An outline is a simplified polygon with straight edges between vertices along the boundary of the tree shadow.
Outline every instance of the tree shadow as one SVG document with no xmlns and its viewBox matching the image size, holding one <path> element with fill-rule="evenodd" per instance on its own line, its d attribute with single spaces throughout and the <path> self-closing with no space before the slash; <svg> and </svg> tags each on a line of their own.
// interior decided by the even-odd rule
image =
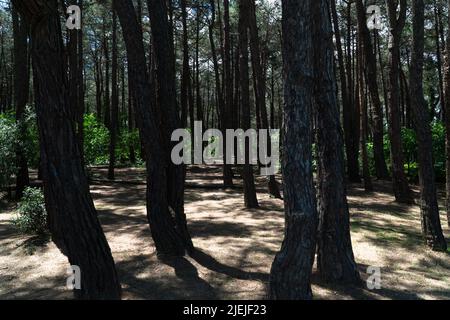
<svg viewBox="0 0 450 320">
<path fill-rule="evenodd" d="M 244 280 L 257 280 L 263 282 L 269 282 L 269 274 L 260 272 L 247 272 L 232 266 L 224 265 L 208 254 L 196 248 L 191 255 L 192 260 L 193 259 L 202 266 L 210 270 L 211 271 L 225 275 L 235 279 Z"/>
</svg>

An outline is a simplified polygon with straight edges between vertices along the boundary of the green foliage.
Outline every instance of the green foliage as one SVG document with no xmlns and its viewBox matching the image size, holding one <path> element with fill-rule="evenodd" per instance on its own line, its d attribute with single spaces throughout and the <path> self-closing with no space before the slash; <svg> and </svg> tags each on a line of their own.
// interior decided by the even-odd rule
<svg viewBox="0 0 450 320">
<path fill-rule="evenodd" d="M 94 114 L 87 114 L 84 118 L 84 154 L 86 163 L 92 165 L 108 164 L 109 131 L 103 124 L 98 122 Z"/>
<path fill-rule="evenodd" d="M 99 122 L 94 114 L 87 114 L 84 118 L 84 131 L 85 139 L 84 144 L 85 160 L 87 165 L 107 165 L 109 162 L 109 151 L 110 135 L 109 130 L 105 127 L 103 123 Z M 120 128 L 122 129 L 117 139 L 116 152 L 116 159 L 121 163 L 126 163 L 130 161 L 129 157 L 130 145 L 137 151 L 136 155 L 139 161 L 141 160 L 138 158 L 140 147 L 139 135 L 138 130 L 128 131 L 128 129 Z"/>
<path fill-rule="evenodd" d="M 417 150 L 418 146 L 416 132 L 412 129 L 402 128 L 402 135 L 403 151 L 405 162 L 405 172 L 411 181 L 418 181 L 419 167 L 418 163 Z M 433 156 L 435 172 L 437 181 L 445 181 L 445 128 L 443 124 L 439 122 L 432 124 Z M 384 138 L 384 149 L 386 162 L 389 168 L 390 166 L 390 140 L 388 135 L 386 134 Z M 373 152 L 373 143 L 369 142 L 367 145 L 370 162 L 370 169 L 372 174 L 375 175 L 375 168 Z"/>
<path fill-rule="evenodd" d="M 22 199 L 18 206 L 18 217 L 14 221 L 14 223 L 19 229 L 22 233 L 36 235 L 42 235 L 47 233 L 47 215 L 45 206 L 44 196 L 39 188 L 26 188 Z"/>
<path fill-rule="evenodd" d="M 4 114 L 0 116 L 0 187 L 3 187 L 9 184 L 17 169 L 16 166 L 16 148 L 18 137 L 18 128 L 16 123 L 14 119 L 10 114 Z"/>
</svg>

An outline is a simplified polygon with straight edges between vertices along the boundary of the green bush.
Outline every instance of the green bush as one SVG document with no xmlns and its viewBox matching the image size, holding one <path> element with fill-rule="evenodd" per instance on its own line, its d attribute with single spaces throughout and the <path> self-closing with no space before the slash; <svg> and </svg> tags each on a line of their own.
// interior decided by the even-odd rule
<svg viewBox="0 0 450 320">
<path fill-rule="evenodd" d="M 0 187 L 4 187 L 11 183 L 11 179 L 15 174 L 17 169 L 16 166 L 16 149 L 18 137 L 18 132 L 16 123 L 13 117 L 7 114 L 2 114 L 4 115 L 0 115 Z"/>
<path fill-rule="evenodd" d="M 98 122 L 94 114 L 87 114 L 84 118 L 84 153 L 86 164 L 91 165 L 100 165 L 109 163 L 108 162 L 109 131 L 103 124 Z"/>
<path fill-rule="evenodd" d="M 21 232 L 27 234 L 39 235 L 43 235 L 47 233 L 47 215 L 45 207 L 44 195 L 42 193 L 40 189 L 34 188 L 26 188 L 22 199 L 18 206 L 18 217 L 14 220 L 14 224 L 18 227 Z"/>
</svg>

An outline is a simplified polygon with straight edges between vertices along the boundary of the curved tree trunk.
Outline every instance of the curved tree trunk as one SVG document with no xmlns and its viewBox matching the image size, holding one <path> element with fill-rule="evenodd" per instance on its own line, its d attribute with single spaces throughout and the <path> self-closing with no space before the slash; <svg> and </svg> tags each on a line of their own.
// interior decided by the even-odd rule
<svg viewBox="0 0 450 320">
<path fill-rule="evenodd" d="M 169 131 L 175 126 L 176 106 L 174 102 L 175 94 L 171 91 L 174 87 L 175 79 L 168 74 L 160 74 L 169 68 L 168 73 L 173 66 L 170 51 L 161 51 L 161 37 L 171 41 L 167 29 L 157 37 L 154 37 L 156 56 L 158 60 L 158 65 L 161 69 L 158 74 L 159 109 L 152 102 L 152 90 L 147 69 L 142 67 L 147 65 L 142 33 L 132 1 L 115 0 L 114 5 L 117 12 L 122 29 L 126 46 L 131 83 L 135 97 L 136 117 L 147 165 L 147 215 L 158 255 L 182 255 L 193 250 L 192 242 L 187 227 L 183 204 L 184 178 L 184 167 L 171 166 L 169 149 L 171 145 Z M 167 25 L 167 14 L 161 9 L 159 1 L 152 1 L 152 10 L 154 23 L 159 23 L 164 17 Z M 158 111 L 160 116 L 165 118 L 162 129 L 159 124 Z M 168 61 L 162 60 L 161 56 L 167 55 Z M 167 77 L 164 82 L 163 76 Z M 173 80 L 173 84 L 168 83 Z"/>
<path fill-rule="evenodd" d="M 280 251 L 276 256 L 271 269 L 269 289 L 269 298 L 274 299 L 286 300 L 311 299 L 312 295 L 310 278 L 315 254 L 318 219 L 313 179 L 312 158 L 312 134 L 311 121 L 313 90 L 313 41 L 312 34 L 313 30 L 312 7 L 317 0 L 282 0 L 283 59 L 284 63 L 283 74 L 285 86 L 284 91 L 285 104 L 284 109 L 284 122 L 285 130 L 284 139 L 283 170 L 285 213 L 285 237 Z"/>
<path fill-rule="evenodd" d="M 110 249 L 102 230 L 89 190 L 88 182 L 81 164 L 79 148 L 67 94 L 67 79 L 64 66 L 63 47 L 57 1 L 29 0 L 25 1 L 15 0 L 14 4 L 23 17 L 31 23 L 32 54 L 34 73 L 34 84 L 36 88 L 36 104 L 43 168 L 44 190 L 50 230 L 54 241 L 68 258 L 71 265 L 78 265 L 81 270 L 81 290 L 75 290 L 75 296 L 84 299 L 120 299 L 121 290 Z"/>
</svg>

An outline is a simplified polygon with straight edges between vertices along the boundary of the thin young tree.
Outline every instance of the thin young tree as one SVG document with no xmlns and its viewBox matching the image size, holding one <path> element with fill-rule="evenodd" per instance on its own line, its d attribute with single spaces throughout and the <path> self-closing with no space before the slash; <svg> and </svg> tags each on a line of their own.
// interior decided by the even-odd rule
<svg viewBox="0 0 450 320">
<path fill-rule="evenodd" d="M 25 20 L 25 19 L 19 17 L 19 15 L 13 5 L 12 11 L 13 29 L 13 34 L 14 42 L 13 46 L 14 58 L 14 102 L 16 114 L 16 120 L 19 126 L 19 130 L 22 142 L 26 140 L 25 108 L 28 101 L 30 81 L 30 72 L 28 60 L 28 55 L 29 51 L 28 46 L 28 33 L 29 27 Z M 20 199 L 26 186 L 30 184 L 28 164 L 27 158 L 22 144 L 23 143 L 18 143 L 16 153 L 17 165 L 18 171 L 16 177 L 16 199 Z"/>
<path fill-rule="evenodd" d="M 240 72 L 240 100 L 242 111 L 242 117 L 241 122 L 243 131 L 251 129 L 250 96 L 249 63 L 249 49 L 248 51 L 249 42 L 248 31 L 249 33 L 248 16 L 250 12 L 250 7 L 247 0 L 239 0 L 239 46 L 240 56 L 239 60 Z M 254 179 L 253 166 L 251 165 L 250 152 L 250 139 L 245 139 L 245 163 L 243 167 L 244 192 L 245 206 L 248 208 L 255 208 L 259 207 L 256 192 L 256 188 Z"/>
<path fill-rule="evenodd" d="M 14 5 L 23 17 L 30 25 L 35 95 L 40 140 L 46 208 L 48 213 L 49 225 L 53 241 L 68 258 L 70 264 L 79 266 L 82 273 L 80 290 L 75 290 L 76 297 L 84 299 L 119 299 L 121 295 L 121 287 L 118 279 L 110 249 L 99 222 L 80 157 L 80 152 L 69 104 L 67 77 L 65 67 L 60 17 L 57 0 L 13 0 Z"/>
<path fill-rule="evenodd" d="M 271 269 L 269 288 L 269 295 L 271 299 L 292 300 L 312 298 L 311 281 L 311 275 L 316 247 L 316 241 L 318 218 L 314 185 L 313 180 L 312 153 L 312 136 L 311 119 L 314 88 L 313 77 L 314 71 L 313 54 L 314 50 L 313 33 L 314 28 L 313 11 L 313 4 L 318 0 L 282 0 L 282 42 L 284 93 L 284 153 L 282 161 L 284 186 L 285 218 L 285 237 L 280 251 L 276 256 Z"/>
</svg>

